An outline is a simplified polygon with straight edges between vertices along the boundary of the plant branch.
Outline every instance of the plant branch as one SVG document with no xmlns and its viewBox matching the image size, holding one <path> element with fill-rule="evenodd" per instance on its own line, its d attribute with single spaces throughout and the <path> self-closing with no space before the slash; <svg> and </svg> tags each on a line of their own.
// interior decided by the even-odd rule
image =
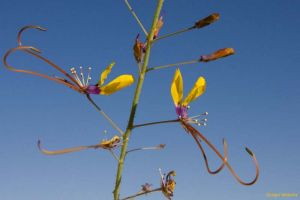
<svg viewBox="0 0 300 200">
<path fill-rule="evenodd" d="M 135 128 L 147 126 L 159 124 L 168 123 L 180 122 L 180 120 L 179 119 L 175 119 L 173 120 L 168 120 L 153 122 L 147 123 L 134 125 L 133 128 Z"/>
<path fill-rule="evenodd" d="M 123 136 L 124 132 L 120 129 L 108 115 L 96 104 L 90 96 L 88 93 L 86 96 L 87 98 L 90 102 L 96 109 L 100 114 L 104 116 L 104 117 L 112 126 L 114 128 L 118 131 L 121 136 Z"/>
<path fill-rule="evenodd" d="M 161 36 L 155 39 L 154 42 L 158 42 L 156 41 L 167 38 L 173 36 L 186 32 L 187 32 L 194 29 L 196 27 L 188 27 L 190 28 L 185 28 L 171 33 Z"/>
<path fill-rule="evenodd" d="M 136 88 L 133 100 L 130 114 L 125 134 L 123 136 L 123 145 L 121 149 L 121 152 L 118 165 L 116 177 L 115 188 L 113 192 L 114 196 L 114 200 L 119 200 L 120 191 L 120 187 L 122 176 L 125 158 L 129 140 L 133 126 L 135 116 L 143 84 L 148 64 L 152 45 L 155 28 L 162 8 L 164 0 L 158 0 L 158 2 L 154 16 L 150 32 L 147 38 L 147 44 L 145 54 L 143 61 L 143 63 Z"/>
<path fill-rule="evenodd" d="M 124 0 L 126 5 L 127 5 L 128 8 L 131 13 L 136 20 L 139 25 L 143 31 L 146 36 L 148 36 L 148 34 L 142 23 L 138 17 L 129 3 L 128 0 Z"/>
<path fill-rule="evenodd" d="M 170 64 L 164 65 L 153 67 L 147 69 L 147 72 L 154 70 L 162 69 L 172 67 L 181 65 L 185 65 L 194 64 L 200 62 L 199 60 L 192 60 L 188 61 L 181 62 Z"/>
<path fill-rule="evenodd" d="M 165 146 L 165 144 L 161 144 L 153 147 L 145 147 L 132 149 L 127 151 L 126 154 L 136 151 L 143 150 L 162 150 Z"/>
<path fill-rule="evenodd" d="M 161 188 L 157 188 L 149 191 L 143 191 L 131 196 L 129 196 L 125 198 L 124 198 L 120 200 L 125 200 L 132 199 L 139 196 L 144 195 L 155 192 L 163 190 Z"/>
</svg>

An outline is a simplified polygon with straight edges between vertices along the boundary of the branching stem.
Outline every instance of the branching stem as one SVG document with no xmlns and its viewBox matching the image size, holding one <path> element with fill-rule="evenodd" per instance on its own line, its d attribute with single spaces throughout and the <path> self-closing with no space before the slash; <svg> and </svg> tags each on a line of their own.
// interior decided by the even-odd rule
<svg viewBox="0 0 300 200">
<path fill-rule="evenodd" d="M 128 123 L 125 134 L 123 136 L 123 146 L 122 146 L 118 165 L 116 177 L 115 187 L 113 192 L 114 198 L 114 200 L 119 200 L 120 192 L 120 188 L 123 170 L 128 144 L 132 129 L 133 129 L 134 120 L 142 88 L 144 81 L 145 76 L 149 60 L 151 48 L 152 45 L 155 28 L 163 5 L 164 0 L 158 0 L 158 2 L 154 16 L 150 32 L 147 38 L 147 44 L 145 54 L 143 61 L 143 63 L 135 91 Z"/>
</svg>

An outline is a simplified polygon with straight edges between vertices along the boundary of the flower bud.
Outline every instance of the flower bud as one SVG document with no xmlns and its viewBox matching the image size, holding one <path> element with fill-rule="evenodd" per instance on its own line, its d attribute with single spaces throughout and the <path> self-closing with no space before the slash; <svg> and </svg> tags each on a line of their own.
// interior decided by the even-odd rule
<svg viewBox="0 0 300 200">
<path fill-rule="evenodd" d="M 215 60 L 221 58 L 228 56 L 233 55 L 235 52 L 233 48 L 223 48 L 225 49 L 221 49 L 209 55 L 202 55 L 200 58 L 200 62 L 207 62 Z"/>
<path fill-rule="evenodd" d="M 135 60 L 139 63 L 141 62 L 143 55 L 145 47 L 145 44 L 143 43 L 139 40 L 139 33 L 136 38 L 135 43 L 133 47 L 134 54 Z"/>
<path fill-rule="evenodd" d="M 160 18 L 159 18 L 155 27 L 154 32 L 153 39 L 156 39 L 158 36 L 159 32 L 162 27 L 164 23 L 163 21 L 163 17 L 161 15 Z"/>
<path fill-rule="evenodd" d="M 213 23 L 219 19 L 220 15 L 218 13 L 214 13 L 210 15 L 205 18 L 202 19 L 195 23 L 194 28 L 201 28 L 211 24 L 212 23 Z"/>
</svg>

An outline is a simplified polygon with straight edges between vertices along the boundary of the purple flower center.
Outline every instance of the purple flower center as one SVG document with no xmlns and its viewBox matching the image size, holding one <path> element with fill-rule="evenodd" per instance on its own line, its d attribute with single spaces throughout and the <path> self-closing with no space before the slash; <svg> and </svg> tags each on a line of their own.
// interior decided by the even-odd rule
<svg viewBox="0 0 300 200">
<path fill-rule="evenodd" d="M 89 94 L 99 94 L 100 93 L 100 89 L 99 89 L 98 85 L 90 85 L 86 88 L 86 92 Z"/>
<path fill-rule="evenodd" d="M 187 111 L 187 107 L 185 106 L 179 105 L 177 106 L 176 107 L 176 112 L 178 116 L 178 118 L 180 118 L 187 119 L 188 117 Z"/>
</svg>

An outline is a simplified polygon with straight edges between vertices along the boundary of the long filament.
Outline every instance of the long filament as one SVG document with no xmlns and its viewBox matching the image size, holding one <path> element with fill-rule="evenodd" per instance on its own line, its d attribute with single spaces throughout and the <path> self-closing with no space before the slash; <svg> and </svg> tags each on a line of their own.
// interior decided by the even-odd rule
<svg viewBox="0 0 300 200">
<path fill-rule="evenodd" d="M 192 126 L 183 120 L 181 120 L 182 125 L 183 125 L 188 132 L 194 136 L 192 137 L 198 137 L 206 143 L 218 156 L 224 163 L 230 171 L 236 180 L 243 185 L 249 186 L 250 185 L 254 184 L 257 180 L 259 176 L 259 166 L 256 157 L 250 149 L 246 148 L 247 153 L 252 157 L 255 165 L 256 170 L 256 174 L 254 179 L 252 181 L 248 182 L 244 182 L 237 174 L 228 162 L 227 159 L 227 157 L 223 157 L 221 153 L 204 137 L 201 133 Z"/>
</svg>

